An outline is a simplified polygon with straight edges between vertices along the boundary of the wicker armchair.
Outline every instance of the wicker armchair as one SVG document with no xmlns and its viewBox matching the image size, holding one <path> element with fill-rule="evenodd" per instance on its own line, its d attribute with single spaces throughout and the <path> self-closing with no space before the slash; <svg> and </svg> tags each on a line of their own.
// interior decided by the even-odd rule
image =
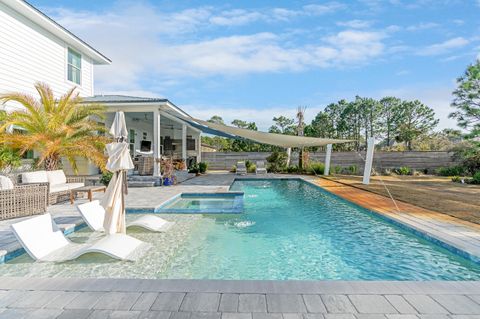
<svg viewBox="0 0 480 319">
<path fill-rule="evenodd" d="M 13 189 L 4 190 L 0 190 L 0 220 L 22 217 L 45 213 L 47 206 L 47 185 L 31 184 L 29 185 L 15 185 Z"/>
</svg>

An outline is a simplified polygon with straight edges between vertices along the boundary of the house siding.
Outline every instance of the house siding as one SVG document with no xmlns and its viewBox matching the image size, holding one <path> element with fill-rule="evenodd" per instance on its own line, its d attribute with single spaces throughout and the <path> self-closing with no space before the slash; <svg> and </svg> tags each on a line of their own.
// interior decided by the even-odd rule
<svg viewBox="0 0 480 319">
<path fill-rule="evenodd" d="M 68 45 L 63 41 L 4 4 L 0 2 L 0 93 L 11 92 L 21 92 L 37 96 L 34 83 L 38 81 L 45 82 L 51 87 L 57 98 L 76 85 L 67 80 L 67 53 Z M 81 96 L 93 96 L 93 66 L 91 58 L 82 53 L 82 75 L 81 84 L 77 89 Z"/>
</svg>

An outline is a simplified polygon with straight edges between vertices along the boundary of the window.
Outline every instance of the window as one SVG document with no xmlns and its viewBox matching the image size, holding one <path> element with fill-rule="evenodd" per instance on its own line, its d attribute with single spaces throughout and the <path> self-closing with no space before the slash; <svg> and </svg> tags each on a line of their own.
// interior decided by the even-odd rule
<svg viewBox="0 0 480 319">
<path fill-rule="evenodd" d="M 67 76 L 68 80 L 75 83 L 80 85 L 81 81 L 81 55 L 78 53 L 69 48 L 68 53 Z"/>
</svg>

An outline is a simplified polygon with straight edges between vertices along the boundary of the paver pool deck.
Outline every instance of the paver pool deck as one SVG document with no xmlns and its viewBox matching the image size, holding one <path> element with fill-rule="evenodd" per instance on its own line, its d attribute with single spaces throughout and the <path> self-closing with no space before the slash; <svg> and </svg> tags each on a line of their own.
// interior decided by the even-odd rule
<svg viewBox="0 0 480 319">
<path fill-rule="evenodd" d="M 153 318 L 176 319 L 387 319 L 433 318 L 480 319 L 480 282 L 447 282 L 443 281 L 413 282 L 383 281 L 238 281 L 206 280 L 178 280 L 67 278 L 24 278 L 0 277 L 0 318 Z M 302 177 L 336 195 L 437 238 L 473 255 L 480 256 L 480 226 L 413 206 L 399 201 L 400 213 L 388 198 L 326 180 L 313 177 Z M 126 208 L 139 209 L 152 208 L 183 192 L 225 192 L 237 176 L 230 174 L 212 174 L 192 179 L 173 187 L 149 188 L 130 188 Z M 49 211 L 62 228 L 71 229 L 83 223 L 74 205 L 67 204 L 49 206 Z M 18 250 L 19 246 L 9 228 L 12 221 L 1 221 L 0 226 L 0 259 L 7 252 Z M 268 175 L 269 178 L 284 178 L 289 176 Z"/>
</svg>

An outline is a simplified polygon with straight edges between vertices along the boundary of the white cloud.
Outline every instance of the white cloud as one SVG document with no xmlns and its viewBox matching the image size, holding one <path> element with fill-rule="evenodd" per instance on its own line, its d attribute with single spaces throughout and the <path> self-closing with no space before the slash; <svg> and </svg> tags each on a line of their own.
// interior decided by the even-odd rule
<svg viewBox="0 0 480 319">
<path fill-rule="evenodd" d="M 431 29 L 435 28 L 439 26 L 439 24 L 431 22 L 421 22 L 421 23 L 413 25 L 410 26 L 405 29 L 408 31 L 419 31 L 424 30 Z"/>
<path fill-rule="evenodd" d="M 423 55 L 427 56 L 443 54 L 449 52 L 449 51 L 461 48 L 469 44 L 468 40 L 462 37 L 457 37 L 444 41 L 444 42 L 431 45 L 419 50 L 418 55 Z"/>
<path fill-rule="evenodd" d="M 384 32 L 354 30 L 347 30 L 329 35 L 322 39 L 318 39 L 316 44 L 300 44 L 289 41 L 288 35 L 276 34 L 268 32 L 210 38 L 201 38 L 203 28 L 211 28 L 213 23 L 226 25 L 227 21 L 220 18 L 230 17 L 231 25 L 236 25 L 260 18 L 251 11 L 241 10 L 225 11 L 219 15 L 214 15 L 211 8 L 206 7 L 171 13 L 164 13 L 142 3 L 129 6 L 112 7 L 108 12 L 75 12 L 67 10 L 55 10 L 55 17 L 57 21 L 85 39 L 113 60 L 112 66 L 101 66 L 96 68 L 96 88 L 104 92 L 134 90 L 154 90 L 158 88 L 142 87 L 148 77 L 155 79 L 157 87 L 165 87 L 164 81 L 179 80 L 185 77 L 200 77 L 216 75 L 235 75 L 268 72 L 289 72 L 303 70 L 310 68 L 356 65 L 368 62 L 384 52 Z M 333 3 L 322 9 L 308 7 L 308 14 L 321 14 L 342 6 Z M 299 12 L 306 14 L 307 10 L 304 6 Z"/>
<path fill-rule="evenodd" d="M 343 26 L 345 27 L 358 29 L 367 28 L 371 26 L 372 25 L 372 21 L 366 20 L 360 20 L 357 19 L 353 20 L 337 22 L 338 27 L 339 26 Z"/>
<path fill-rule="evenodd" d="M 218 25 L 229 26 L 237 26 L 244 25 L 260 20 L 269 18 L 267 16 L 259 12 L 253 11 L 249 11 L 241 9 L 234 9 L 236 10 L 225 11 L 216 16 L 211 17 L 209 21 L 214 24 Z"/>
</svg>

